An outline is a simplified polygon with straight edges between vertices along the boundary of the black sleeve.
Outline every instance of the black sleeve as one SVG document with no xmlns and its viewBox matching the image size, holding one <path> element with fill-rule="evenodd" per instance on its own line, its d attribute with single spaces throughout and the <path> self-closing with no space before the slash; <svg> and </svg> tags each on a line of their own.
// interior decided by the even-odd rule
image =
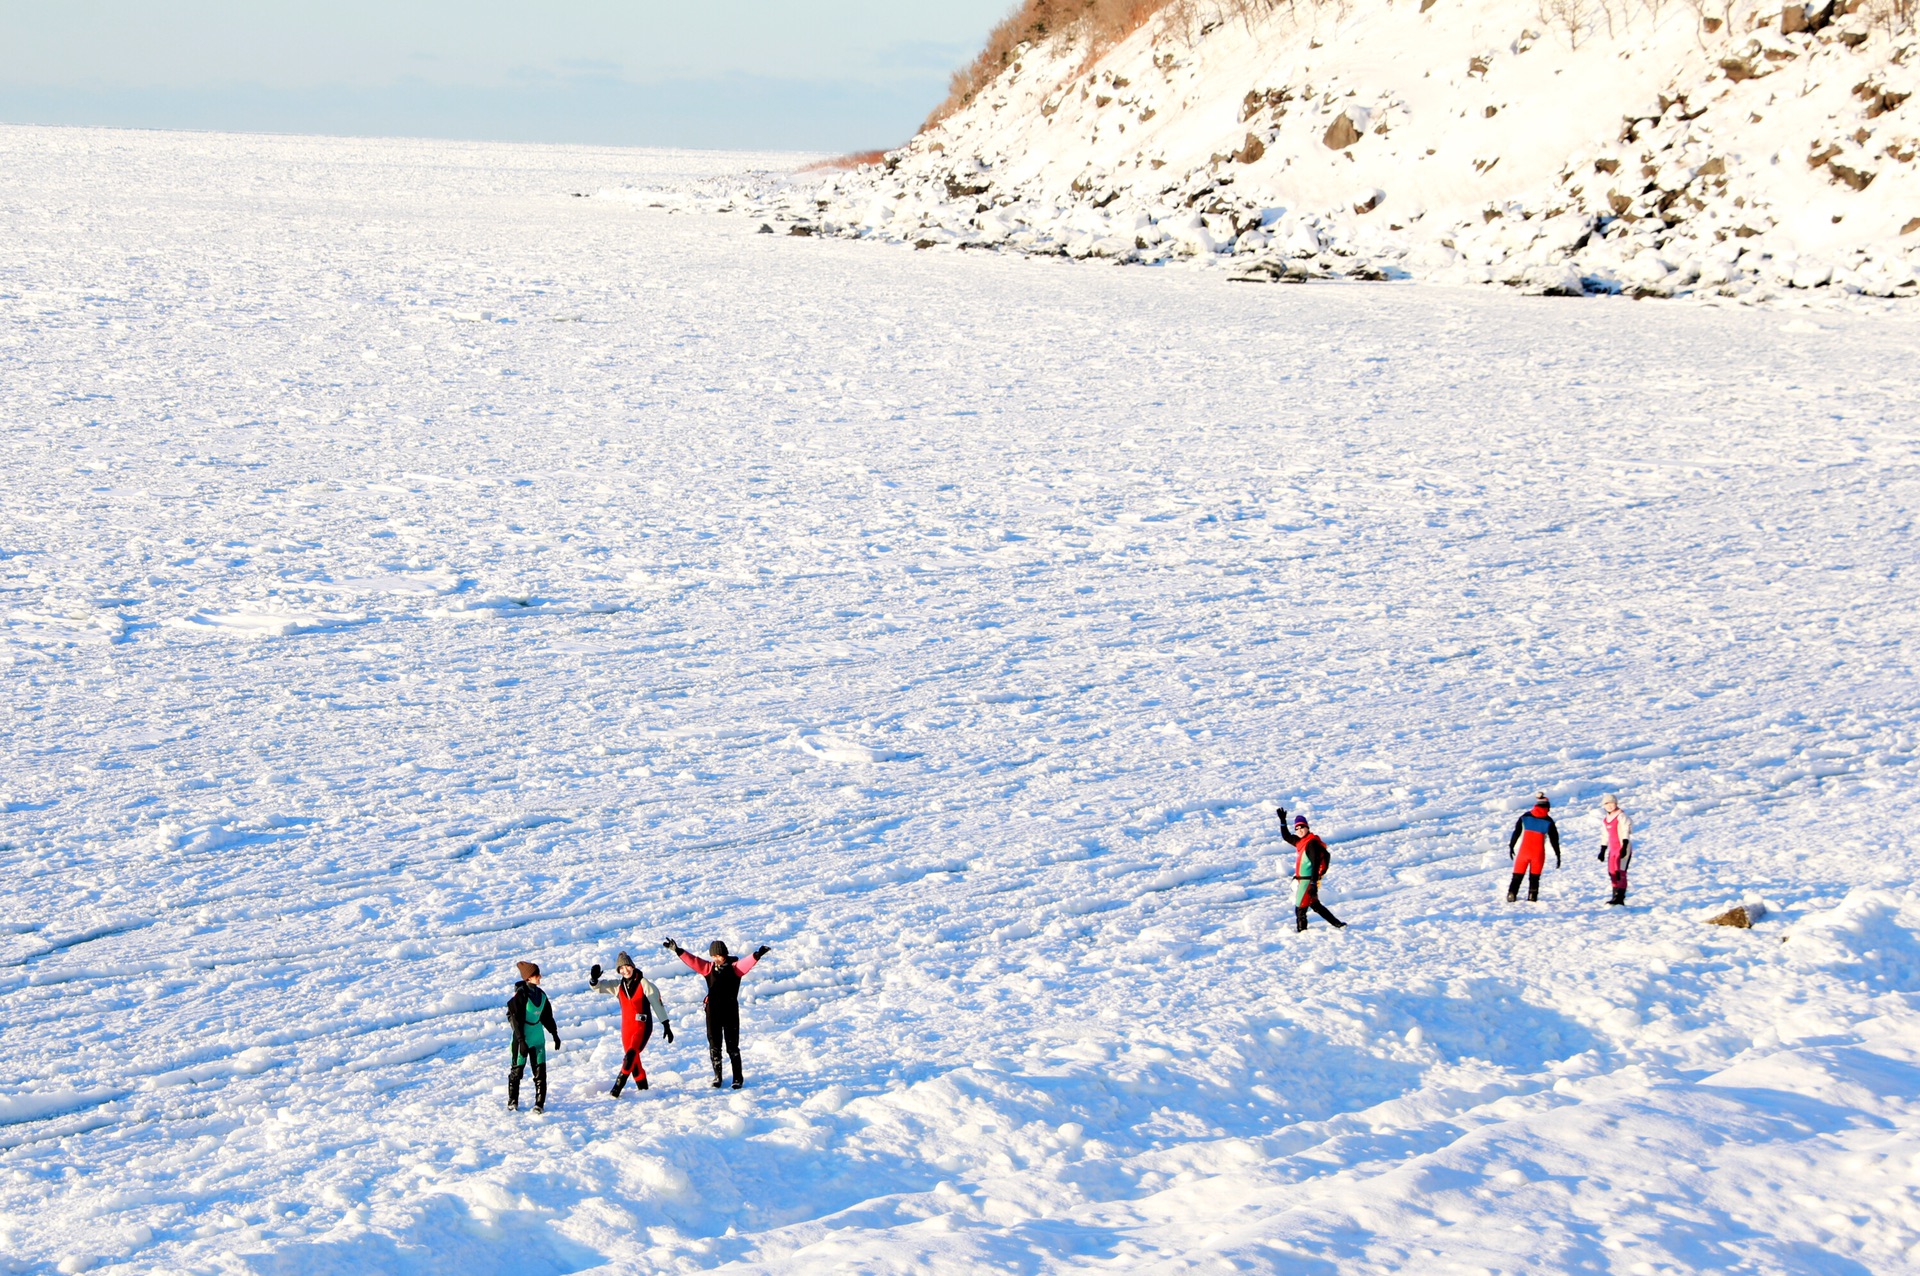
<svg viewBox="0 0 1920 1276">
<path fill-rule="evenodd" d="M 1290 831 L 1283 825 L 1280 834 L 1285 842 L 1291 846 L 1297 846 L 1301 840 L 1301 836 Z"/>
<path fill-rule="evenodd" d="M 1511 855 L 1523 830 L 1524 816 L 1517 818 L 1509 837 L 1509 850 Z"/>
<path fill-rule="evenodd" d="M 519 1043 L 524 1039 L 525 1011 L 526 998 L 523 991 L 516 990 L 506 1007 L 506 1014 L 515 1048 L 519 1049 Z"/>
<path fill-rule="evenodd" d="M 1309 853 L 1309 859 L 1312 875 L 1317 880 L 1325 876 L 1330 862 L 1330 854 L 1322 841 L 1316 841 Z"/>
<path fill-rule="evenodd" d="M 548 996 L 543 1010 L 541 1023 L 552 1035 L 555 1040 L 559 1040 L 559 1035 L 553 1011 L 553 998 Z"/>
<path fill-rule="evenodd" d="M 1547 831 L 1548 838 L 1557 859 L 1560 855 L 1561 847 L 1557 824 L 1549 817 Z"/>
</svg>

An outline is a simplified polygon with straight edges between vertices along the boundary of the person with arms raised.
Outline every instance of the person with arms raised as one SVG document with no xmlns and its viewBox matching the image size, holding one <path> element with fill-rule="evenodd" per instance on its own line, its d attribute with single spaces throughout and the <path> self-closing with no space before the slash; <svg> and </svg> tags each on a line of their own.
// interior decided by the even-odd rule
<svg viewBox="0 0 1920 1276">
<path fill-rule="evenodd" d="M 623 1055 L 621 1070 L 609 1093 L 618 1100 L 630 1076 L 639 1091 L 648 1090 L 649 1084 L 641 1057 L 656 1024 L 660 1026 L 668 1044 L 674 1041 L 672 1025 L 657 985 L 645 977 L 626 952 L 622 950 L 616 960 L 617 981 L 602 981 L 602 969 L 597 963 L 590 968 L 589 986 L 598 992 L 616 997 L 619 1005 Z"/>
<path fill-rule="evenodd" d="M 1298 933 L 1308 930 L 1307 916 L 1310 910 L 1321 915 L 1334 929 L 1343 929 L 1346 924 L 1331 913 L 1320 899 L 1320 885 L 1330 865 L 1330 854 L 1323 839 L 1311 831 L 1308 819 L 1304 816 L 1295 816 L 1289 832 L 1286 809 L 1282 807 L 1275 811 L 1281 824 L 1281 835 L 1296 851 L 1293 879 L 1293 891 Z"/>
<path fill-rule="evenodd" d="M 731 1062 L 733 1076 L 732 1089 L 740 1089 L 744 1084 L 739 1044 L 739 1020 L 738 995 L 741 980 L 772 947 L 764 944 L 750 956 L 734 961 L 725 943 L 717 940 L 710 945 L 709 959 L 702 959 L 687 952 L 669 936 L 662 945 L 707 981 L 708 993 L 705 1001 L 706 1027 L 713 1072 L 712 1088 L 722 1087 L 722 1057 L 723 1047 Z"/>
</svg>

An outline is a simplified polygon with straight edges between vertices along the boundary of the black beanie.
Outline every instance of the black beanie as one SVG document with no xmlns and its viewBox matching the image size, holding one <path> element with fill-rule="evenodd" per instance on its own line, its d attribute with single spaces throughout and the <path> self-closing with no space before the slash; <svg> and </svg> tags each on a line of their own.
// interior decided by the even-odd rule
<svg viewBox="0 0 1920 1276">
<path fill-rule="evenodd" d="M 729 956 L 727 947 L 723 941 L 716 940 L 711 943 L 709 951 L 709 956 L 722 957 Z"/>
</svg>

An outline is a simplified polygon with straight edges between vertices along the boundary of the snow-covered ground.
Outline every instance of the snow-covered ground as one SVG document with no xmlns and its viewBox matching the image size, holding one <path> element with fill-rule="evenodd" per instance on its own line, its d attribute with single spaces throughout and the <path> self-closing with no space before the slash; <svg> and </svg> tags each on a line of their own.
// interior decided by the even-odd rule
<svg viewBox="0 0 1920 1276">
<path fill-rule="evenodd" d="M 0 962 L 0 1254 L 12 1270 L 269 1273 L 675 1271 L 1902 1272 L 1920 1262 L 1920 939 L 1915 819 L 1920 453 L 1914 319 L 1568 302 L 1443 287 L 1242 288 L 1220 277 L 790 238 L 572 192 L 711 176 L 738 156 L 0 129 L 0 560 L 5 920 Z M 708 1092 L 696 980 L 660 959 L 662 936 L 777 946 L 746 984 L 747 1090 Z M 650 1049 L 657 1088 L 613 1104 L 614 1022 L 584 973 L 625 946 L 662 982 L 681 1037 Z M 517 958 L 545 966 L 565 1039 L 546 1116 L 504 1114 L 504 1004 Z M 1273 802 L 1307 808 L 1334 843 L 1329 901 L 1353 926 L 1293 935 Z M 1504 904 L 1506 828 L 1536 785 L 1555 795 L 1569 847 L 1537 906 Z M 1641 824 L 1632 907 L 1607 910 L 1593 807 L 1616 790 Z M 1751 932 L 1705 927 L 1705 914 L 1750 897 L 1772 909 Z"/>
</svg>

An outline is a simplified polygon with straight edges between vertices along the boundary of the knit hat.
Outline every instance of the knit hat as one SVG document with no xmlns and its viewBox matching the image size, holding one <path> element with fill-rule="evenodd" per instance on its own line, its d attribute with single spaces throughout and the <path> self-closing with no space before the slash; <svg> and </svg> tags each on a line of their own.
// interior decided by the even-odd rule
<svg viewBox="0 0 1920 1276">
<path fill-rule="evenodd" d="M 616 971 L 624 967 L 628 967 L 638 969 L 636 964 L 627 952 L 623 950 L 618 955 L 616 959 L 615 966 Z"/>
<path fill-rule="evenodd" d="M 540 971 L 536 963 L 525 961 L 520 961 L 516 964 L 522 979 L 530 979 L 539 977 Z"/>
<path fill-rule="evenodd" d="M 729 955 L 727 947 L 723 941 L 716 940 L 711 943 L 709 951 L 709 956 L 720 957 L 725 957 Z"/>
<path fill-rule="evenodd" d="M 1548 807 L 1551 805 L 1548 795 L 1543 791 L 1538 791 L 1535 796 L 1534 800 L 1537 805 Z"/>
<path fill-rule="evenodd" d="M 1293 821 L 1294 828 L 1303 828 L 1310 827 L 1308 819 L 1303 815 L 1296 815 Z"/>
</svg>

